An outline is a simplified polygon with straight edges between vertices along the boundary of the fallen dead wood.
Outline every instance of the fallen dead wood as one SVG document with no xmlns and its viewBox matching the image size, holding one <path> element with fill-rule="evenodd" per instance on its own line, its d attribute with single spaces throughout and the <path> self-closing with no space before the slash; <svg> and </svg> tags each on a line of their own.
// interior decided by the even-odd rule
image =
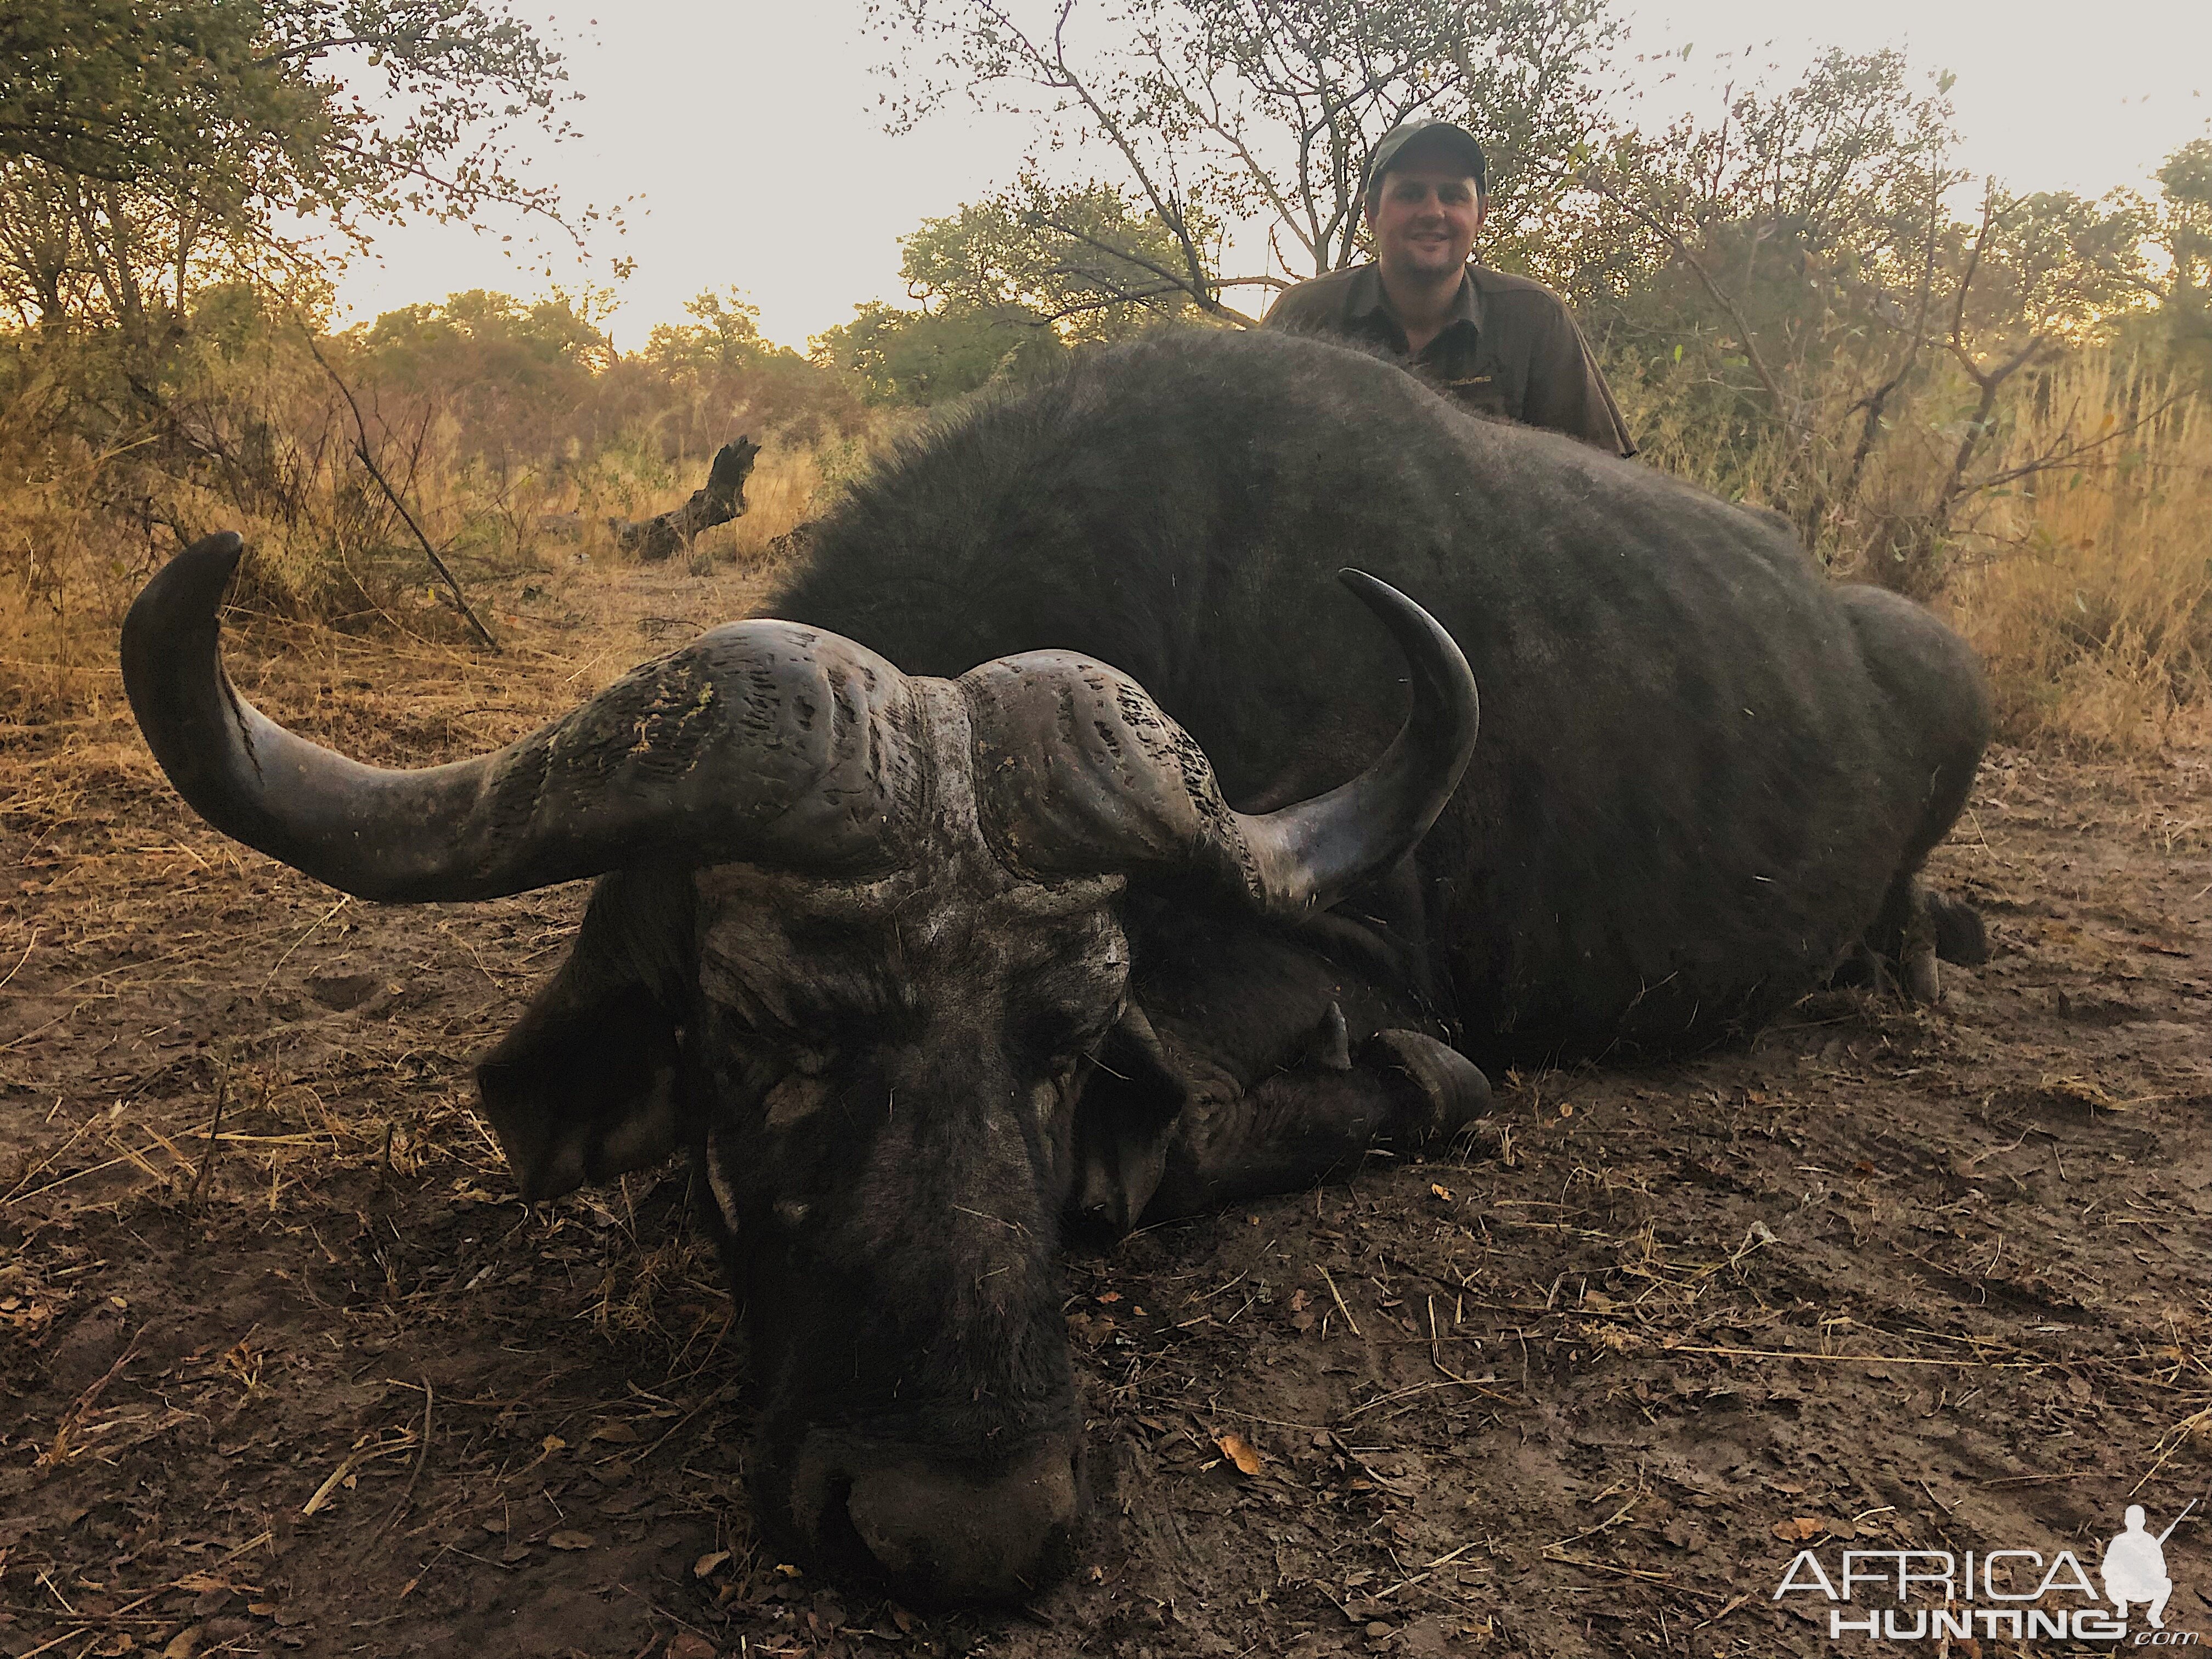
<svg viewBox="0 0 2212 1659">
<path fill-rule="evenodd" d="M 681 507 L 641 521 L 616 520 L 611 524 L 618 546 L 647 562 L 659 562 L 688 550 L 701 532 L 742 515 L 747 508 L 743 487 L 760 452 L 760 446 L 742 435 L 716 453 L 707 483 Z"/>
</svg>

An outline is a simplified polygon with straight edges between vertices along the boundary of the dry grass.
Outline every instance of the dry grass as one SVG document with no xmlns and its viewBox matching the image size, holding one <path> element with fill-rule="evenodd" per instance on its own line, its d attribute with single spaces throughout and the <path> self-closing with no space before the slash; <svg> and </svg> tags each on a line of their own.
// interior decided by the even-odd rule
<svg viewBox="0 0 2212 1659">
<path fill-rule="evenodd" d="M 864 436 L 806 442 L 771 430 L 761 435 L 762 453 L 745 485 L 746 511 L 736 520 L 701 534 L 691 550 L 695 573 L 702 574 L 715 562 L 733 562 L 750 572 L 765 573 L 790 555 L 790 533 L 822 514 L 848 480 L 858 475 L 890 427 L 889 423 Z M 602 456 L 585 481 L 570 491 L 587 556 L 622 559 L 607 522 L 611 519 L 641 519 L 676 508 L 704 481 L 711 457 L 669 465 L 654 460 L 640 468 L 629 457 Z"/>
<path fill-rule="evenodd" d="M 133 544 L 123 524 L 88 507 L 90 482 L 112 459 L 81 444 L 64 445 L 34 473 L 28 463 L 33 438 L 59 395 L 49 386 L 35 386 L 13 403 L 0 402 L 0 720 L 19 720 L 33 712 L 96 709 L 104 693 L 113 691 L 112 635 L 130 592 L 150 562 Z"/>
<path fill-rule="evenodd" d="M 177 544 L 167 532 L 134 541 L 112 517 L 70 499 L 66 479 L 0 489 L 0 720 L 20 724 L 105 717 L 121 696 L 115 655 L 121 620 L 134 594 Z M 434 433 L 413 469 L 411 508 L 461 575 L 479 610 L 513 612 L 518 592 L 570 594 L 582 569 L 628 570 L 630 560 L 616 548 L 608 519 L 646 516 L 678 506 L 705 478 L 706 458 L 691 465 L 610 453 L 554 485 L 515 474 L 493 500 Z M 465 641 L 463 626 L 416 549 L 381 538 L 368 545 L 301 521 L 288 522 L 203 501 L 199 522 L 237 529 L 247 538 L 248 559 L 233 599 L 232 626 L 318 621 L 398 641 L 411 638 L 434 656 Z M 813 516 L 860 463 L 862 443 L 781 444 L 772 433 L 747 489 L 748 512 L 700 538 L 687 571 L 696 577 L 722 568 L 752 585 L 766 579 L 789 556 L 788 534 Z M 318 486 L 329 497 L 351 487 L 340 468 Z M 724 618 L 702 615 L 691 619 L 702 628 Z"/>
<path fill-rule="evenodd" d="M 2142 750 L 2202 729 L 2212 701 L 2212 414 L 2200 400 L 2179 403 L 2132 431 L 2136 410 L 2159 408 L 2167 398 L 2164 386 L 2093 358 L 2068 367 L 2048 398 L 2023 418 L 2013 441 L 2022 454 L 2052 448 L 2069 411 L 2081 410 L 2075 423 L 2106 440 L 2078 464 L 2028 478 L 2019 493 L 1990 502 L 1951 591 L 1958 621 L 1989 663 L 2007 735 L 2115 750 Z"/>
<path fill-rule="evenodd" d="M 847 478 L 858 470 L 863 451 L 856 445 L 800 446 L 770 444 L 764 449 L 746 486 L 747 513 L 717 532 L 732 556 L 744 562 L 774 558 L 782 538 L 818 514 Z"/>
<path fill-rule="evenodd" d="M 291 334 L 277 328 L 230 344 L 198 337 L 176 362 L 158 404 L 121 394 L 108 341 L 0 341 L 0 720 L 24 723 L 98 714 L 112 696 L 115 635 L 131 597 L 181 542 L 219 528 L 240 532 L 249 552 L 233 595 L 234 621 L 307 622 L 438 644 L 459 643 L 467 631 L 440 592 L 407 519 L 355 453 L 364 438 L 381 473 L 472 595 L 617 557 L 608 520 L 641 519 L 679 503 L 703 482 L 716 447 L 744 433 L 764 444 L 745 519 L 713 532 L 692 550 L 696 574 L 720 561 L 758 568 L 860 463 L 872 428 L 840 386 L 809 370 L 791 386 L 757 374 L 679 385 L 633 359 L 531 386 L 469 380 L 463 362 L 423 378 L 382 371 L 354 339 L 325 342 L 358 404 Z"/>
<path fill-rule="evenodd" d="M 1792 510 L 1820 502 L 1815 551 L 1835 571 L 1932 599 L 1976 645 L 1990 667 L 2002 735 L 2014 741 L 2057 743 L 2108 752 L 2144 752 L 2172 739 L 2200 740 L 2212 720 L 2212 411 L 2136 362 L 2085 351 L 2037 381 L 2023 375 L 1969 466 L 1970 477 L 2019 477 L 1963 495 L 1940 525 L 1935 516 L 1974 405 L 1972 387 L 1953 371 L 1937 370 L 1933 386 L 1882 432 L 1854 472 L 1863 412 L 1838 403 L 1820 415 L 1811 450 L 1792 459 L 1774 428 L 1718 429 L 1713 398 L 1687 367 L 1674 375 L 1624 370 L 1622 399 L 1650 461 L 1720 493 Z"/>
</svg>

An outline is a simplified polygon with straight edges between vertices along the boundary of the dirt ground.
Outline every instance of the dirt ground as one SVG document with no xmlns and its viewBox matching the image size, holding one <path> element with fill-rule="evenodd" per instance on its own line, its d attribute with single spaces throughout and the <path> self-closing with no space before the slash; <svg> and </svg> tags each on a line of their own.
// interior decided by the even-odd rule
<svg viewBox="0 0 2212 1659">
<path fill-rule="evenodd" d="M 1820 1599 L 1773 1594 L 1797 1550 L 2070 1548 L 2091 1565 L 2132 1501 L 2160 1528 L 2212 1480 L 2212 753 L 2198 747 L 2120 767 L 1997 751 L 1938 876 L 1984 907 L 1997 953 L 1931 1012 L 1857 994 L 1818 997 L 1748 1046 L 1657 1068 L 1550 1072 L 1500 1079 L 1494 1112 L 1451 1154 L 1145 1235 L 1066 1266 L 1067 1311 L 1088 1407 L 1094 1518 L 1085 1574 L 1020 1613 L 927 1617 L 817 1579 L 762 1553 L 748 1520 L 744 1350 L 678 1171 L 527 1211 L 471 1108 L 468 1066 L 560 958 L 581 908 L 576 886 L 489 904 L 404 909 L 348 901 L 219 837 L 181 806 L 116 708 L 0 732 L 0 1654 L 650 1655 L 1762 1655 L 1836 1651 Z M 503 743 L 657 647 L 745 607 L 744 577 L 581 568 L 506 582 L 492 598 L 507 655 L 272 629 L 232 645 L 240 683 L 279 719 L 364 758 L 421 763 Z M 2212 1538 L 2198 1511 L 2166 1543 L 2175 1630 L 2212 1629 Z"/>
</svg>

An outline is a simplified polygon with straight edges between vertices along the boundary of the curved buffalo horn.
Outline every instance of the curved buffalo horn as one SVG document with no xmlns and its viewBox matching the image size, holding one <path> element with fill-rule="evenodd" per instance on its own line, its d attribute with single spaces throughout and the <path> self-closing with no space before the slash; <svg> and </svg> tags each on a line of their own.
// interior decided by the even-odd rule
<svg viewBox="0 0 2212 1659">
<path fill-rule="evenodd" d="M 287 732 L 264 717 L 231 685 L 218 657 L 219 605 L 243 544 L 228 532 L 195 542 L 158 573 L 132 605 L 122 630 L 122 667 L 131 708 L 155 756 L 182 796 L 215 827 L 341 890 L 381 901 L 462 900 L 501 896 L 672 856 L 692 863 L 726 859 L 842 873 L 896 863 L 897 830 L 915 819 L 927 784 L 911 685 L 888 661 L 842 637 L 780 621 L 728 624 L 632 672 L 559 720 L 490 756 L 416 770 L 385 770 L 356 763 Z"/>
<path fill-rule="evenodd" d="M 1265 814 L 1243 815 L 1228 807 L 1200 747 L 1126 674 L 1064 652 L 1036 653 L 985 664 L 961 678 L 974 717 L 979 813 L 1002 859 L 1042 875 L 1103 871 L 1168 873 L 1200 867 L 1241 887 L 1267 911 L 1291 915 L 1328 906 L 1405 855 L 1426 833 L 1458 785 L 1473 753 L 1479 721 L 1478 690 L 1465 658 L 1443 627 L 1405 594 L 1362 571 L 1345 569 L 1340 578 L 1389 629 L 1410 664 L 1413 707 L 1385 752 L 1362 774 L 1328 793 Z"/>
</svg>

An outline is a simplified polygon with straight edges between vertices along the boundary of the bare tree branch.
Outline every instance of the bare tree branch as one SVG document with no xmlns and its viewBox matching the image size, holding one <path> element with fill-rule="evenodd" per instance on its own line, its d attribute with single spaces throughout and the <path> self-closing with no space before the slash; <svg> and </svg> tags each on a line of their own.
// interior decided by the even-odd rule
<svg viewBox="0 0 2212 1659">
<path fill-rule="evenodd" d="M 1593 167 L 1579 175 L 1587 186 L 1609 200 L 1668 244 L 1713 300 L 1732 319 L 1748 364 L 1768 397 L 1774 411 L 1796 443 L 1802 444 L 1806 434 L 1807 410 L 1803 402 L 1786 392 L 1759 346 L 1757 333 L 1735 298 L 1726 291 L 1673 224 L 1632 200 Z"/>
<path fill-rule="evenodd" d="M 355 454 L 404 521 L 439 577 L 443 580 L 456 606 L 483 644 L 495 653 L 501 650 L 500 644 L 471 607 L 458 581 L 376 462 L 370 446 L 362 414 L 352 390 L 324 356 L 311 330 L 301 326 L 310 353 L 343 396 L 352 415 L 356 433 Z"/>
</svg>

